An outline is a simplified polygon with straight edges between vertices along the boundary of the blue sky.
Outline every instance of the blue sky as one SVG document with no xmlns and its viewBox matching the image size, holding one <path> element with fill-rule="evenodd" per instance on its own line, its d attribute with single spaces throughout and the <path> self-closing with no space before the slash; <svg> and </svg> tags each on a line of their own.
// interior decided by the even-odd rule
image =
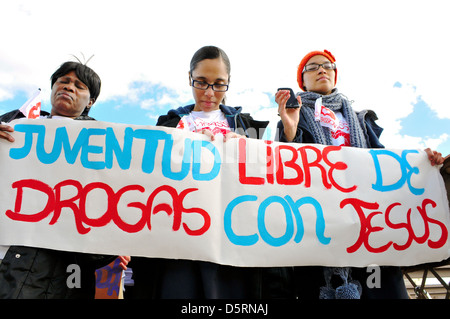
<svg viewBox="0 0 450 319">
<path fill-rule="evenodd" d="M 401 127 L 400 134 L 415 137 L 437 139 L 444 134 L 450 134 L 450 118 L 439 118 L 437 112 L 431 109 L 427 103 L 423 100 L 421 96 L 417 96 L 417 102 L 413 104 L 413 111 L 407 116 L 401 120 Z M 450 154 L 450 138 L 448 138 L 440 144 L 438 148 L 442 153 L 446 155 Z M 401 87 L 401 83 L 396 83 L 396 87 Z"/>
<path fill-rule="evenodd" d="M 193 103 L 193 98 L 187 99 L 184 103 L 176 105 L 167 100 L 167 96 L 172 96 L 174 101 L 178 99 L 177 93 L 169 88 L 158 85 L 148 85 L 145 83 L 136 82 L 131 84 L 132 89 L 139 89 L 133 102 L 126 98 L 115 98 L 108 101 L 101 101 L 95 105 L 90 114 L 97 119 L 108 122 L 119 123 L 143 125 L 155 125 L 158 116 L 164 114 L 172 108 Z M 437 112 L 431 109 L 421 96 L 417 96 L 416 101 L 412 103 L 412 112 L 406 116 L 398 120 L 401 128 L 399 131 L 399 135 L 428 140 L 426 139 L 439 140 L 444 134 L 450 134 L 450 119 L 446 118 L 439 118 Z M 28 95 L 24 92 L 18 92 L 13 98 L 3 101 L 0 108 L 3 111 L 11 110 L 19 107 L 28 99 Z M 450 154 L 450 138 L 445 139 L 434 148 L 440 151 L 444 154 Z M 50 111 L 51 107 L 48 101 L 43 101 L 43 109 Z M 153 104 L 147 107 L 143 106 L 143 102 L 151 100 Z M 273 101 L 274 97 L 273 93 L 267 92 L 266 94 L 269 99 Z M 401 89 L 403 84 L 396 82 L 393 87 Z M 266 138 L 274 138 L 271 136 L 266 136 Z M 383 143 L 388 144 L 384 138 Z"/>
<path fill-rule="evenodd" d="M 0 29 L 9 31 L 2 34 L 2 49 L 0 53 L 0 113 L 20 107 L 38 88 L 42 89 L 43 109 L 50 110 L 50 76 L 60 64 L 77 56 L 82 60 L 94 56 L 88 63 L 102 78 L 102 92 L 90 115 L 104 121 L 144 125 L 154 125 L 158 116 L 175 107 L 193 102 L 188 82 L 189 59 L 197 49 L 205 45 L 216 45 L 224 49 L 230 57 L 232 67 L 230 89 L 227 93 L 228 105 L 241 106 L 256 119 L 270 120 L 272 133 L 278 119 L 273 95 L 278 87 L 291 87 L 297 92 L 296 68 L 302 57 L 309 51 L 328 49 L 336 56 L 338 68 L 337 88 L 354 102 L 353 107 L 357 110 L 368 108 L 375 111 L 384 130 L 381 141 L 388 148 L 434 148 L 446 155 L 450 153 L 450 108 L 444 94 L 450 85 L 450 64 L 442 62 L 441 52 L 447 52 L 447 44 L 441 40 L 447 37 L 450 23 L 443 7 L 447 5 L 445 0 L 421 1 L 379 1 L 371 3 L 353 0 L 313 2 L 300 0 L 292 1 L 229 1 L 225 4 L 210 3 L 197 7 L 191 2 L 178 0 L 156 1 L 132 0 L 126 2 L 110 0 L 106 11 L 102 1 L 79 0 L 70 10 L 60 7 L 61 2 L 54 0 L 20 0 L 0 3 Z M 83 19 L 96 22 L 85 24 Z"/>
</svg>

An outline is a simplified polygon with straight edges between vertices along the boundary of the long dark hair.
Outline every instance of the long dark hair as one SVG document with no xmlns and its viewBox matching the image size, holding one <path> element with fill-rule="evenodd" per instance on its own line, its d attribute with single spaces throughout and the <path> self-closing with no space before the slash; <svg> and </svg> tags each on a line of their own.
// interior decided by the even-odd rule
<svg viewBox="0 0 450 319">
<path fill-rule="evenodd" d="M 231 68 L 229 59 L 226 53 L 221 49 L 217 47 L 213 46 L 205 46 L 196 51 L 191 60 L 190 65 L 190 73 L 192 76 L 192 73 L 195 69 L 198 63 L 206 59 L 211 59 L 222 58 L 225 64 L 229 78 L 230 74 Z"/>
<path fill-rule="evenodd" d="M 94 100 L 94 104 L 100 93 L 101 87 L 101 82 L 100 78 L 97 73 L 87 66 L 83 64 L 78 62 L 69 61 L 64 63 L 52 74 L 51 79 L 51 85 L 52 87 L 59 77 L 63 76 L 67 74 L 72 71 L 76 71 L 75 72 L 80 81 L 84 83 L 88 87 L 90 94 L 90 98 Z M 85 108 L 81 115 L 87 115 L 90 109 L 91 108 Z"/>
</svg>

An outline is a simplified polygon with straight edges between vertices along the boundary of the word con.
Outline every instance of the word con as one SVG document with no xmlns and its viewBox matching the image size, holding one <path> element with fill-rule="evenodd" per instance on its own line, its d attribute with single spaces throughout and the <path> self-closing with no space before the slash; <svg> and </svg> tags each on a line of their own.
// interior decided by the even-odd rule
<svg viewBox="0 0 450 319">
<path fill-rule="evenodd" d="M 385 212 L 377 211 L 381 206 L 377 203 L 366 202 L 355 198 L 348 198 L 341 202 L 340 207 L 343 208 L 348 205 L 352 206 L 358 215 L 361 225 L 359 237 L 353 245 L 347 248 L 347 253 L 354 253 L 363 245 L 370 253 L 380 253 L 386 251 L 392 246 L 395 250 L 400 251 L 405 250 L 410 247 L 413 241 L 419 244 L 427 243 L 428 247 L 435 249 L 441 248 L 446 244 L 448 237 L 448 230 L 446 226 L 439 221 L 429 217 L 427 213 L 428 205 L 434 208 L 437 206 L 435 202 L 429 199 L 424 199 L 421 206 L 417 206 L 417 211 L 423 223 L 424 228 L 423 235 L 419 236 L 416 233 L 411 220 L 412 208 L 402 208 L 399 202 L 391 204 L 386 208 Z M 391 229 L 403 229 L 407 231 L 408 235 L 405 243 L 396 243 L 389 241 L 384 245 L 377 247 L 373 247 L 369 240 L 369 236 L 374 233 L 383 231 L 386 228 L 379 225 L 372 225 L 373 216 L 384 214 L 384 222 L 387 227 Z M 395 208 L 402 209 L 400 216 L 406 216 L 406 221 L 394 223 L 391 219 L 391 213 Z M 430 224 L 433 224 L 440 228 L 440 237 L 435 240 L 430 239 Z M 368 210 L 371 212 L 366 216 L 364 209 Z M 383 236 L 385 239 L 387 236 Z"/>
<path fill-rule="evenodd" d="M 150 174 L 154 171 L 158 143 L 163 142 L 164 146 L 161 161 L 162 174 L 166 177 L 173 180 L 182 180 L 187 177 L 191 169 L 193 180 L 204 180 L 208 181 L 214 179 L 219 173 L 221 165 L 221 159 L 219 153 L 211 142 L 203 140 L 192 140 L 188 138 L 184 140 L 184 152 L 180 171 L 174 172 L 171 167 L 172 150 L 174 145 L 173 136 L 163 131 L 144 129 L 133 129 L 129 127 L 124 129 L 123 147 L 119 144 L 113 128 L 82 128 L 72 145 L 70 142 L 66 127 L 56 128 L 52 147 L 49 153 L 45 148 L 46 125 L 17 124 L 14 128 L 16 132 L 25 132 L 25 142 L 21 148 L 11 148 L 9 154 L 11 158 L 16 160 L 24 158 L 30 154 L 33 144 L 33 136 L 37 134 L 35 150 L 37 158 L 41 163 L 52 164 L 60 158 L 63 150 L 66 163 L 74 164 L 79 155 L 82 167 L 95 170 L 112 169 L 115 158 L 119 166 L 123 171 L 129 169 L 133 158 L 140 157 L 142 172 Z M 211 168 L 202 168 L 201 154 L 204 148 L 214 155 L 214 160 Z M 133 144 L 136 139 L 144 141 L 146 145 L 138 150 L 133 148 Z M 101 145 L 91 144 L 90 138 L 97 136 L 103 137 Z M 94 154 L 97 160 L 89 159 Z M 101 154 L 102 160 L 97 159 Z"/>
<path fill-rule="evenodd" d="M 39 222 L 53 213 L 50 225 L 55 224 L 60 217 L 63 208 L 69 208 L 74 214 L 77 231 L 81 234 L 87 234 L 92 227 L 102 227 L 112 222 L 125 232 L 132 233 L 141 231 L 146 224 L 151 231 L 151 216 L 163 211 L 169 215 L 173 215 L 173 230 L 178 231 L 182 225 L 187 235 L 198 236 L 203 234 L 210 228 L 211 218 L 206 211 L 197 207 L 186 208 L 182 203 L 188 194 L 198 190 L 194 188 L 190 188 L 178 193 L 174 188 L 164 185 L 157 188 L 149 195 L 146 202 L 131 202 L 126 206 L 139 209 L 142 215 L 139 221 L 134 224 L 129 224 L 122 219 L 118 211 L 118 205 L 123 195 L 128 192 L 136 192 L 145 193 L 145 188 L 139 185 L 129 185 L 115 191 L 107 184 L 99 182 L 90 183 L 84 186 L 76 180 L 66 180 L 56 184 L 53 188 L 43 182 L 31 178 L 13 182 L 12 187 L 17 189 L 14 211 L 8 209 L 5 214 L 12 220 L 28 222 Z M 107 196 L 107 209 L 102 216 L 95 218 L 89 218 L 86 209 L 86 204 L 89 193 L 99 190 L 105 192 Z M 42 211 L 33 213 L 27 212 L 21 213 L 22 202 L 27 202 L 23 197 L 24 189 L 34 190 L 42 193 L 47 196 L 46 206 Z M 183 214 L 199 214 L 205 221 L 199 229 L 192 229 L 182 221 Z M 154 205 L 155 196 L 165 192 L 171 196 L 172 203 L 165 202 Z M 75 189 L 76 193 L 72 198 L 61 199 L 62 189 L 67 187 Z"/>
<path fill-rule="evenodd" d="M 294 242 L 298 243 L 303 239 L 304 229 L 302 217 L 299 209 L 304 205 L 312 205 L 316 213 L 316 235 L 321 244 L 328 245 L 331 239 L 325 236 L 325 221 L 322 208 L 318 201 L 311 197 L 304 197 L 295 201 L 288 195 L 283 198 L 279 196 L 271 196 L 262 201 L 259 205 L 257 218 L 258 230 L 262 240 L 268 244 L 276 247 L 284 245 L 294 238 Z M 253 195 L 244 195 L 236 198 L 229 203 L 224 214 L 224 230 L 229 240 L 235 245 L 248 246 L 254 245 L 259 241 L 259 237 L 256 233 L 248 235 L 238 235 L 233 231 L 231 222 L 234 209 L 239 205 L 248 202 L 254 202 L 258 200 L 258 197 Z M 267 229 L 265 222 L 266 211 L 269 206 L 274 204 L 279 204 L 284 212 L 286 221 L 286 229 L 285 234 L 279 237 L 272 236 Z M 296 223 L 297 231 L 294 237 L 294 218 Z"/>
</svg>

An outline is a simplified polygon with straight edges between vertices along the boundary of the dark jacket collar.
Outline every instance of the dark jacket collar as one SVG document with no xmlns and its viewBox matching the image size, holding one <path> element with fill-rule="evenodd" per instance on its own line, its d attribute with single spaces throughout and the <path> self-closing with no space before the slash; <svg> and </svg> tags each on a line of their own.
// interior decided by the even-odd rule
<svg viewBox="0 0 450 319">
<path fill-rule="evenodd" d="M 173 116 L 177 116 L 181 117 L 185 115 L 187 115 L 192 112 L 195 106 L 195 104 L 190 104 L 192 105 L 182 106 L 176 109 L 173 109 L 168 112 L 168 115 Z M 220 104 L 219 109 L 226 115 L 224 116 L 229 116 L 233 117 L 237 114 L 238 114 L 242 111 L 242 107 L 232 107 Z"/>
</svg>

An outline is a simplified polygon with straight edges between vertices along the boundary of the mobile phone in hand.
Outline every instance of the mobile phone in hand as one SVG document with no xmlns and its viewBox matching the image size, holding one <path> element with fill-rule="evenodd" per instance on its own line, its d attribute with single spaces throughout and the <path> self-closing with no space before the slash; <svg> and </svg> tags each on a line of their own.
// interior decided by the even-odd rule
<svg viewBox="0 0 450 319">
<path fill-rule="evenodd" d="M 278 91 L 282 90 L 286 90 L 290 92 L 290 96 L 289 99 L 286 104 L 286 108 L 299 108 L 299 104 L 294 92 L 293 91 L 291 88 L 278 88 Z"/>
</svg>

